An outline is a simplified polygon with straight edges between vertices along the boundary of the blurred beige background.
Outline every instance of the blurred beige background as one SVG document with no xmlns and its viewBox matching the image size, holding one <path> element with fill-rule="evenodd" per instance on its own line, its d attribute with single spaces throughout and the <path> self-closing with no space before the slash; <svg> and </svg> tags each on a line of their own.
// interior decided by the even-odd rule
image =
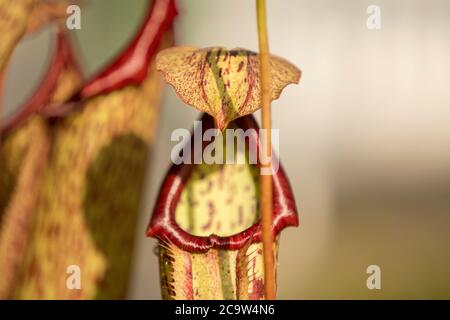
<svg viewBox="0 0 450 320">
<path fill-rule="evenodd" d="M 304 71 L 300 86 L 289 86 L 273 105 L 274 127 L 280 129 L 280 157 L 294 190 L 300 211 L 301 227 L 284 231 L 281 241 L 278 297 L 282 299 L 333 298 L 450 298 L 450 117 L 450 2 L 446 0 L 314 0 L 267 0 L 271 51 L 290 60 Z M 147 188 L 136 240 L 137 246 L 129 297 L 135 299 L 160 299 L 157 258 L 153 253 L 154 241 L 143 236 L 159 186 L 170 163 L 170 134 L 174 128 L 190 128 L 198 115 L 194 109 L 183 105 L 168 86 L 165 91 L 159 135 L 147 181 Z M 257 50 L 256 19 L 254 1 L 179 0 L 180 15 L 176 25 L 177 43 L 201 47 L 219 45 Z M 73 34 L 78 38 L 87 72 L 92 73 L 119 49 L 137 26 L 144 12 L 145 0 L 89 0 L 82 13 L 82 30 Z M 46 48 L 41 42 L 30 38 L 27 49 L 18 50 L 17 57 L 35 63 L 46 56 L 38 53 Z M 366 286 L 366 268 L 373 264 L 381 266 L 382 289 L 370 291 Z M 371 3 L 381 7 L 381 30 L 368 30 L 366 9 Z M 9 71 L 10 76 L 7 86 L 16 87 L 29 72 L 17 62 Z M 20 99 L 12 95 L 8 98 L 12 106 Z M 30 55 L 29 49 L 34 47 L 35 53 Z"/>
</svg>

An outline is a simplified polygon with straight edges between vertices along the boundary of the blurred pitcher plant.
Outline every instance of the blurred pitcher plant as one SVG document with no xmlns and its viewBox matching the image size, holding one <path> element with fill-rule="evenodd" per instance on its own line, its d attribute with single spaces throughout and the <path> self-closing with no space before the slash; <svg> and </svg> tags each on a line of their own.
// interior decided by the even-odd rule
<svg viewBox="0 0 450 320">
<path fill-rule="evenodd" d="M 47 104 L 61 102 L 70 97 L 82 82 L 81 71 L 72 51 L 67 34 L 62 26 L 57 22 L 55 35 L 56 46 L 47 71 L 32 95 L 19 107 L 17 112 L 6 118 L 0 118 L 0 271 L 2 275 L 0 279 L 0 298 L 10 298 L 17 279 L 19 269 L 28 246 L 30 228 L 37 203 L 41 179 L 48 163 L 49 152 L 51 147 L 51 139 L 47 124 L 40 113 Z M 37 32 L 39 28 L 64 15 L 65 11 L 64 2 L 57 3 L 44 1 L 2 1 L 0 3 L 0 10 L 3 14 L 0 24 L 2 35 L 0 58 L 1 73 L 3 74 L 14 50 L 24 35 Z"/>
<path fill-rule="evenodd" d="M 155 53 L 173 43 L 172 22 L 177 13 L 173 0 L 149 1 L 148 13 L 138 33 L 122 53 L 97 75 L 83 84 L 74 78 L 70 82 L 71 91 L 66 95 L 60 94 L 53 100 L 48 92 L 38 106 L 24 108 L 17 117 L 2 126 L 2 166 L 9 166 L 2 169 L 1 200 L 2 219 L 0 232 L 0 273 L 8 275 L 0 280 L 0 298 L 49 299 L 118 299 L 125 298 L 133 251 L 135 230 L 150 146 L 154 140 L 158 116 L 158 108 L 162 86 L 154 61 Z M 69 290 L 66 283 L 67 267 L 77 265 L 82 271 L 80 290 Z M 26 127 L 33 122 L 40 122 L 43 128 L 41 149 L 33 151 L 41 137 Z M 56 96 L 56 89 L 66 83 L 58 80 L 51 92 Z M 22 250 L 18 251 L 14 248 L 19 240 Z M 39 165 L 40 171 L 30 167 Z M 68 67 L 72 60 L 63 62 Z M 29 150 L 26 143 L 34 145 Z M 57 49 L 57 55 L 65 51 Z M 67 38 L 63 43 L 68 46 Z"/>
</svg>

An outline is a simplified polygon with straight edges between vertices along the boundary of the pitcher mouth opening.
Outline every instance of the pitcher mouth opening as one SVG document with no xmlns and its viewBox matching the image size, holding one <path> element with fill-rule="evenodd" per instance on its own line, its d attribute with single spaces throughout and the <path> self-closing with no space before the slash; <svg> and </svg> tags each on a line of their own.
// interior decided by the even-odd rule
<svg viewBox="0 0 450 320">
<path fill-rule="evenodd" d="M 61 75 L 65 72 L 74 72 L 82 78 L 81 69 L 75 57 L 71 47 L 67 32 L 60 27 L 51 26 L 45 29 L 51 33 L 52 43 L 51 50 L 53 51 L 52 56 L 46 64 L 46 68 L 41 81 L 29 98 L 12 114 L 4 121 L 0 123 L 0 132 L 5 133 L 13 129 L 28 119 L 31 115 L 45 111 L 46 106 L 50 103 L 55 90 Z"/>
<path fill-rule="evenodd" d="M 259 242 L 261 238 L 261 226 L 259 220 L 259 170 L 258 165 L 243 164 L 220 165 L 216 164 L 187 164 L 183 163 L 171 167 L 161 188 L 146 235 L 173 243 L 184 250 L 192 252 L 204 252 L 212 248 L 238 250 L 250 242 Z M 286 176 L 281 166 L 273 176 L 273 234 L 276 235 L 287 226 L 298 226 L 298 217 L 294 198 Z M 253 128 L 257 130 L 258 126 L 253 116 L 249 115 L 234 121 L 231 125 L 244 129 Z M 205 113 L 201 118 L 203 131 L 214 128 L 214 119 Z"/>
</svg>

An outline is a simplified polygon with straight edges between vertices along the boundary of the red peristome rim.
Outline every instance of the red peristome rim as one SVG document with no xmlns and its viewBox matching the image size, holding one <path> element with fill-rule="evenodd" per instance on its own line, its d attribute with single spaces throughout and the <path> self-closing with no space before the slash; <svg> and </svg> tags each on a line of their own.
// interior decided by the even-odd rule
<svg viewBox="0 0 450 320">
<path fill-rule="evenodd" d="M 148 14 L 140 30 L 127 48 L 102 71 L 83 86 L 79 92 L 74 95 L 71 101 L 82 100 L 119 89 L 131 84 L 140 84 L 146 77 L 150 62 L 156 51 L 163 35 L 171 26 L 175 17 L 178 13 L 174 0 L 155 0 L 149 5 Z"/>
<path fill-rule="evenodd" d="M 171 28 L 174 18 L 178 14 L 174 0 L 155 0 L 149 5 L 148 14 L 140 30 L 124 52 L 120 55 L 101 72 L 91 80 L 86 82 L 83 87 L 58 109 L 47 108 L 51 94 L 55 88 L 59 76 L 66 65 L 70 65 L 74 67 L 81 73 L 79 66 L 73 54 L 68 37 L 64 31 L 60 30 L 58 34 L 58 47 L 45 77 L 31 99 L 22 107 L 20 112 L 3 125 L 0 123 L 0 132 L 7 132 L 36 112 L 42 112 L 46 117 L 53 118 L 63 117 L 75 108 L 79 107 L 80 103 L 72 103 L 116 90 L 131 84 L 139 84 L 145 79 L 149 65 L 158 47 L 164 32 Z"/>
<path fill-rule="evenodd" d="M 16 115 L 15 115 L 0 127 L 0 132 L 6 132 L 12 129 L 33 114 L 42 111 L 50 101 L 51 96 L 56 87 L 59 77 L 65 68 L 69 66 L 76 69 L 81 75 L 81 70 L 70 45 L 67 33 L 60 26 L 57 33 L 57 43 L 55 51 L 43 80 L 35 91 L 32 97 L 21 107 Z"/>
<path fill-rule="evenodd" d="M 147 231 L 147 236 L 157 238 L 163 241 L 168 241 L 173 243 L 180 248 L 186 251 L 195 252 L 204 252 L 212 248 L 236 250 L 241 248 L 250 242 L 257 242 L 261 241 L 261 226 L 259 221 L 247 229 L 237 234 L 226 237 L 221 237 L 214 234 L 207 237 L 194 236 L 181 229 L 177 224 L 175 220 L 175 213 L 178 202 L 195 164 L 179 164 L 171 167 L 166 177 L 160 190 Z M 287 178 L 281 165 L 278 170 L 272 177 L 273 185 L 273 234 L 277 235 L 280 231 L 289 226 L 299 226 L 298 215 L 294 197 Z M 238 127 L 245 130 L 252 128 L 258 130 L 259 128 L 253 115 L 248 115 L 233 121 Z M 214 121 L 212 117 L 204 113 L 201 119 L 203 131 L 214 127 Z M 251 135 L 250 139 L 255 140 L 257 147 L 259 144 L 258 133 Z"/>
</svg>

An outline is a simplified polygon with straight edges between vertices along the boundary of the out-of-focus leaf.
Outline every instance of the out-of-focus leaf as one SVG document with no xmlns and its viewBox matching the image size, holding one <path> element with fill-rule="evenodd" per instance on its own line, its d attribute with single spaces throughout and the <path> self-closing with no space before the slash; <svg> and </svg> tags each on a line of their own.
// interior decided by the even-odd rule
<svg viewBox="0 0 450 320">
<path fill-rule="evenodd" d="M 66 16 L 66 9 L 69 2 L 68 0 L 57 1 L 53 0 L 0 0 L 0 35 L 1 39 L 0 44 L 0 74 L 4 71 L 10 56 L 20 38 L 26 33 L 32 33 L 51 20 L 60 18 Z"/>
</svg>

